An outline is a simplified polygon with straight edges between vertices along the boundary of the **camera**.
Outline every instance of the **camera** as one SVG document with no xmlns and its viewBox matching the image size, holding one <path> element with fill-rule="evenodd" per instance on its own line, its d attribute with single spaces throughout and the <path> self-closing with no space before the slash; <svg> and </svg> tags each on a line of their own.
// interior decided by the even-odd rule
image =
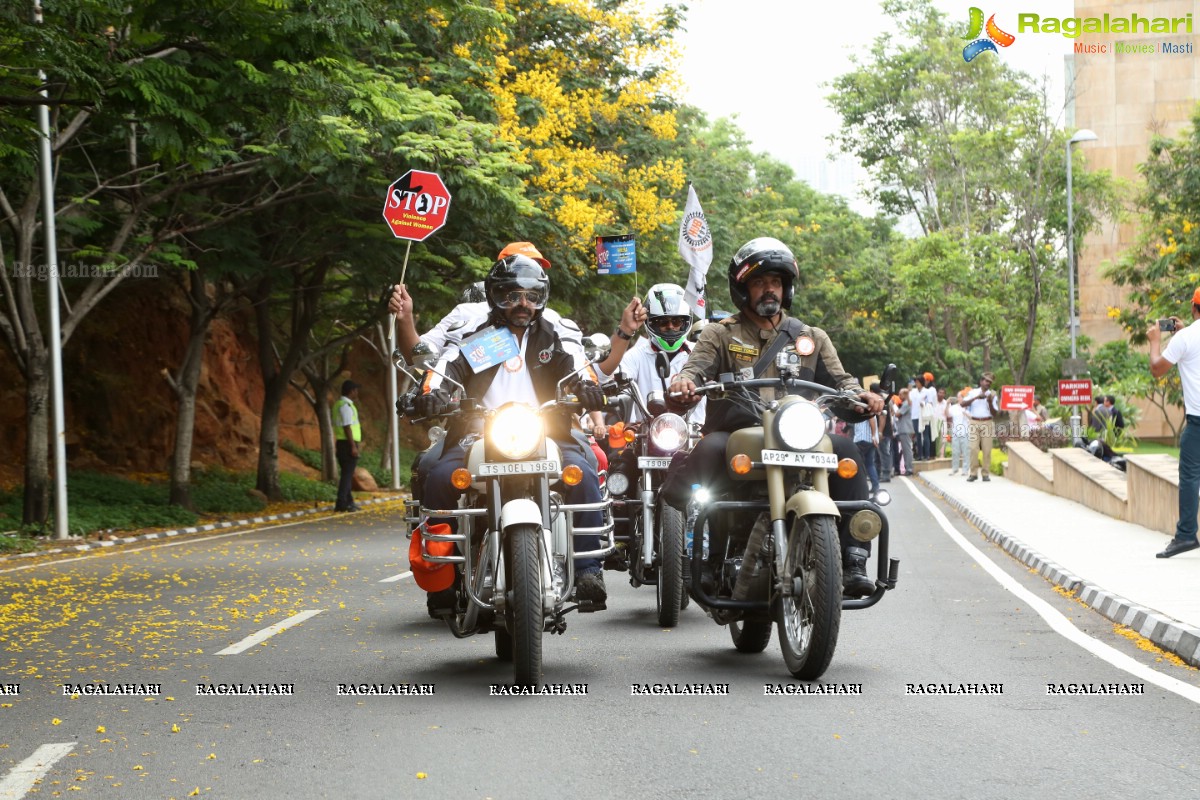
<svg viewBox="0 0 1200 800">
<path fill-rule="evenodd" d="M 1158 325 L 1161 332 L 1174 332 L 1177 330 L 1175 319 L 1158 319 Z"/>
</svg>

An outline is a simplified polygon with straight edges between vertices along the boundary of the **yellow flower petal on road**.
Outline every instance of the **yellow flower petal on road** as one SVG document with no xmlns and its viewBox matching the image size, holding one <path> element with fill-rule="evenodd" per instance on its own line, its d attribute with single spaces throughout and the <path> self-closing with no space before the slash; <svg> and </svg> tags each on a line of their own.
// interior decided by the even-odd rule
<svg viewBox="0 0 1200 800">
<path fill-rule="evenodd" d="M 106 732 L 106 730 L 105 726 L 101 725 L 96 728 L 96 733 L 101 733 L 101 734 Z"/>
<path fill-rule="evenodd" d="M 61 724 L 62 720 L 58 718 L 54 718 L 50 721 L 52 725 L 57 726 Z"/>
<path fill-rule="evenodd" d="M 419 779 L 423 780 L 423 779 L 427 778 L 427 774 L 423 772 L 419 772 L 417 773 L 416 774 L 416 778 Z"/>
<path fill-rule="evenodd" d="M 190 792 L 188 796 L 191 797 L 197 796 L 200 794 L 200 790 L 197 786 L 192 792 Z"/>
<path fill-rule="evenodd" d="M 144 767 L 140 765 L 136 765 L 132 767 L 132 770 L 136 771 L 140 771 L 144 770 Z"/>
<path fill-rule="evenodd" d="M 180 728 L 179 728 L 178 724 L 173 724 L 171 730 L 172 733 L 176 733 L 180 732 Z"/>
<path fill-rule="evenodd" d="M 206 758 L 206 760 L 212 760 L 216 759 L 216 757 L 214 753 L 210 753 Z"/>
</svg>

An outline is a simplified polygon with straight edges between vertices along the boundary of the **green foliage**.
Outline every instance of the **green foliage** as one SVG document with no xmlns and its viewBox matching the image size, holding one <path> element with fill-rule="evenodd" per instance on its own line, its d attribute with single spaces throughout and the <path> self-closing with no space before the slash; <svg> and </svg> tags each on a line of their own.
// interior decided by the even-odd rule
<svg viewBox="0 0 1200 800">
<path fill-rule="evenodd" d="M 307 449 L 291 441 L 283 441 L 281 447 L 285 450 L 291 453 L 301 460 L 306 466 L 319 472 L 323 467 L 321 451 L 316 450 Z"/>
</svg>

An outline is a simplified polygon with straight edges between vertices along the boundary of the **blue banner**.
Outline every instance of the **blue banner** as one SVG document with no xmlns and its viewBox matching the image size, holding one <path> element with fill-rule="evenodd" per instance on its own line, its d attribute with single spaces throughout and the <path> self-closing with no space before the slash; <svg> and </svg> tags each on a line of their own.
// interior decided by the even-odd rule
<svg viewBox="0 0 1200 800">
<path fill-rule="evenodd" d="M 596 241 L 597 271 L 599 275 L 615 275 L 636 273 L 636 242 L 633 234 L 624 234 L 609 236 L 598 236 Z"/>
</svg>

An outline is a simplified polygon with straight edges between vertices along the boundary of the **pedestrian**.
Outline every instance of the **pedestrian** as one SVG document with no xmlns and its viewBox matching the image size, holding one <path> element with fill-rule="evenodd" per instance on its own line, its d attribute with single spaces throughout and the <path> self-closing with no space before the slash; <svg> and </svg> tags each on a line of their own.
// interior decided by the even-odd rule
<svg viewBox="0 0 1200 800">
<path fill-rule="evenodd" d="M 1096 437 L 1102 437 L 1106 429 L 1108 420 L 1111 418 L 1112 413 L 1110 408 L 1105 402 L 1105 397 L 1101 396 L 1097 400 L 1096 408 L 1090 412 L 1090 425 Z"/>
<path fill-rule="evenodd" d="M 890 482 L 894 471 L 894 418 L 893 407 L 892 403 L 887 403 L 878 417 L 880 433 L 880 439 L 876 452 L 879 459 L 879 474 L 880 482 Z M 880 387 L 878 383 L 873 383 L 870 388 L 873 393 L 880 394 Z"/>
<path fill-rule="evenodd" d="M 870 481 L 870 491 L 872 496 L 878 492 L 880 479 L 876 467 L 876 448 L 879 436 L 876 417 L 856 423 L 853 427 L 853 441 L 860 453 L 862 460 L 866 467 L 868 477 Z"/>
<path fill-rule="evenodd" d="M 1118 431 L 1122 431 L 1125 426 L 1125 421 L 1120 408 L 1116 406 L 1116 399 L 1114 395 L 1109 394 L 1104 397 L 1103 402 L 1109 418 L 1113 420 L 1113 426 Z"/>
<path fill-rule="evenodd" d="M 994 435 L 994 417 L 998 412 L 998 396 L 990 388 L 994 380 L 994 375 L 990 372 L 983 372 L 978 386 L 967 393 L 963 400 L 968 420 L 968 461 L 970 470 L 967 481 L 971 482 L 977 479 L 980 466 L 979 457 L 982 453 L 982 473 L 983 481 L 990 481 L 991 453 Z"/>
<path fill-rule="evenodd" d="M 956 475 L 961 471 L 962 475 L 967 476 L 968 425 L 965 410 L 956 395 L 947 401 L 945 416 L 945 423 L 951 439 L 951 475 Z"/>
<path fill-rule="evenodd" d="M 940 459 L 945 457 L 946 443 L 949 438 L 947 434 L 946 417 L 948 406 L 945 389 L 937 388 L 935 392 L 934 413 L 931 422 L 931 440 L 933 448 L 932 458 Z"/>
<path fill-rule="evenodd" d="M 1174 537 L 1162 551 L 1156 554 L 1158 558 L 1167 558 L 1198 548 L 1197 531 L 1198 495 L 1200 491 L 1200 324 L 1200 288 L 1193 293 L 1191 307 L 1192 323 L 1186 326 L 1178 317 L 1171 317 L 1174 333 L 1160 354 L 1161 334 L 1159 322 L 1150 325 L 1147 334 L 1150 350 L 1150 373 L 1156 379 L 1163 378 L 1173 365 L 1178 366 L 1185 407 L 1185 425 L 1180 438 L 1178 509 L 1179 516 Z"/>
<path fill-rule="evenodd" d="M 922 376 L 924 383 L 924 387 L 921 394 L 921 447 L 922 457 L 926 460 L 932 460 L 935 456 L 935 449 L 937 440 L 935 436 L 935 422 L 938 418 L 937 408 L 938 402 L 937 390 L 934 384 L 934 375 L 927 371 Z"/>
<path fill-rule="evenodd" d="M 1034 395 L 1033 400 L 1033 410 L 1039 421 L 1043 425 L 1048 422 L 1048 411 L 1037 395 Z"/>
<path fill-rule="evenodd" d="M 912 421 L 912 441 L 911 446 L 914 461 L 922 461 L 926 458 L 923 445 L 923 439 L 925 427 L 925 420 L 923 407 L 925 400 L 925 380 L 923 376 L 918 375 L 912 381 L 909 388 L 908 400 L 910 405 L 910 414 Z"/>
<path fill-rule="evenodd" d="M 360 509 L 354 502 L 352 491 L 353 477 L 360 453 L 361 429 L 358 412 L 355 402 L 358 398 L 360 385 L 351 380 L 344 380 L 341 389 L 341 395 L 332 408 L 335 438 L 335 453 L 340 472 L 335 512 L 355 512 Z"/>
<path fill-rule="evenodd" d="M 902 454 L 902 463 L 898 470 L 900 475 L 910 475 L 914 473 L 913 452 L 914 422 L 912 414 L 911 396 L 915 393 L 907 387 L 900 391 L 900 404 L 897 410 L 896 434 L 899 440 Z"/>
</svg>

